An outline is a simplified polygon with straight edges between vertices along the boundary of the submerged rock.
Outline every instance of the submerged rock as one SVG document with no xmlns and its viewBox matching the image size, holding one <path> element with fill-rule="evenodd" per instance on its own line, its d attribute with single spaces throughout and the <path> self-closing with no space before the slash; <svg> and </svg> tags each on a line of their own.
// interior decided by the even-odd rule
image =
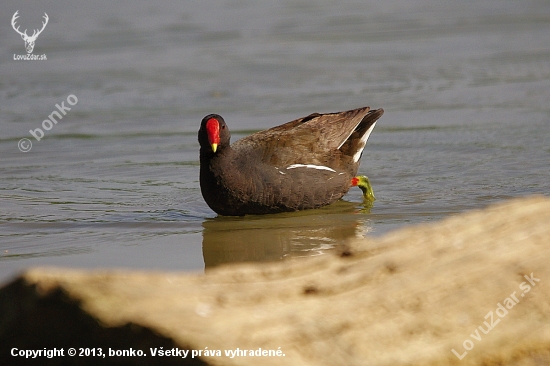
<svg viewBox="0 0 550 366">
<path fill-rule="evenodd" d="M 550 365 L 550 199 L 543 197 L 519 199 L 451 217 L 440 222 L 404 228 L 380 238 L 348 242 L 341 256 L 325 256 L 272 264 L 243 264 L 214 269 L 203 275 L 194 274 L 122 271 L 93 271 L 46 268 L 31 269 L 0 289 L 0 364 L 116 364 L 309 365 Z M 22 350 L 64 349 L 65 356 L 28 359 L 23 356 L 10 356 Z M 67 356 L 68 348 L 101 350 L 106 356 Z"/>
</svg>

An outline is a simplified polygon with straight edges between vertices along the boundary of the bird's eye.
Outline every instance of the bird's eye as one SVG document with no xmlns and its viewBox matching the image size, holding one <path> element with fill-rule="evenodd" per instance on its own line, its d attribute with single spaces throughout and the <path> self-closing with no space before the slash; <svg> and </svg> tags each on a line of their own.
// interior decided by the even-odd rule
<svg viewBox="0 0 550 366">
<path fill-rule="evenodd" d="M 223 125 L 221 127 L 222 129 L 226 129 L 224 128 L 227 126 Z"/>
</svg>

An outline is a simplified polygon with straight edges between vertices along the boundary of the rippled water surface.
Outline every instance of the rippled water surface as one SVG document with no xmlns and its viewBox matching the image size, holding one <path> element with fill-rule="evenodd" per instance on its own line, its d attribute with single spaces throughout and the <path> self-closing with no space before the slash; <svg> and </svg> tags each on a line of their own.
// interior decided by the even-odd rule
<svg viewBox="0 0 550 366">
<path fill-rule="evenodd" d="M 335 249 L 351 238 L 381 234 L 408 224 L 428 222 L 509 198 L 550 192 L 550 2 L 544 0 L 443 2 L 427 0 L 349 1 L 186 1 L 42 1 L 32 5 L 11 0 L 3 2 L 0 25 L 0 275 L 2 281 L 28 266 L 49 265 L 83 268 L 129 267 L 142 269 L 197 270 L 235 261 L 266 261 L 322 254 Z M 212 112 L 223 115 L 232 131 L 233 140 L 314 112 L 334 112 L 368 105 L 387 111 L 372 134 L 364 154 L 360 172 L 370 177 L 377 199 L 373 208 L 364 207 L 359 189 L 353 189 L 343 200 L 323 209 L 297 213 L 239 218 L 217 217 L 202 200 L 198 180 L 198 146 L 196 132 L 203 116 Z M 38 28 L 45 11 L 51 20 L 37 39 L 34 54 L 48 56 L 46 61 L 14 61 L 14 55 L 26 54 L 22 39 L 12 28 L 9 21 L 17 9 L 21 28 Z M 38 142 L 31 134 L 62 102 L 70 109 Z M 30 152 L 21 152 L 17 145 L 23 137 L 33 143 Z"/>
</svg>

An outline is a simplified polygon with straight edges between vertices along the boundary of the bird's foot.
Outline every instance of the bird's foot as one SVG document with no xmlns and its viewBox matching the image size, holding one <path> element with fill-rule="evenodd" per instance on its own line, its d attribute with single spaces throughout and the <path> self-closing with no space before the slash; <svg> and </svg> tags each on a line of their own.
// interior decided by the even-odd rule
<svg viewBox="0 0 550 366">
<path fill-rule="evenodd" d="M 357 186 L 362 190 L 365 203 L 368 203 L 372 205 L 372 204 L 376 199 L 374 195 L 373 189 L 371 184 L 367 176 L 357 176 L 353 178 L 352 177 L 351 184 L 353 186 Z"/>
</svg>

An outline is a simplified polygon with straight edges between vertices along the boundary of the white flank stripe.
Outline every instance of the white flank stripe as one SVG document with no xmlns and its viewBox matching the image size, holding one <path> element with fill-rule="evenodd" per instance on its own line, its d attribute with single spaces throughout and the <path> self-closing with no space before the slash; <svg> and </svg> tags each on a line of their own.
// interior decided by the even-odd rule
<svg viewBox="0 0 550 366">
<path fill-rule="evenodd" d="M 353 159 L 354 162 L 357 162 L 360 158 L 363 150 L 369 137 L 373 130 L 376 124 L 376 122 L 373 123 L 373 124 L 365 133 L 360 139 L 359 150 L 354 154 Z"/>
<path fill-rule="evenodd" d="M 334 172 L 337 172 L 329 167 L 316 165 L 308 164 L 294 164 L 289 166 L 285 169 L 303 168 L 310 168 L 320 170 L 326 170 Z"/>
</svg>

